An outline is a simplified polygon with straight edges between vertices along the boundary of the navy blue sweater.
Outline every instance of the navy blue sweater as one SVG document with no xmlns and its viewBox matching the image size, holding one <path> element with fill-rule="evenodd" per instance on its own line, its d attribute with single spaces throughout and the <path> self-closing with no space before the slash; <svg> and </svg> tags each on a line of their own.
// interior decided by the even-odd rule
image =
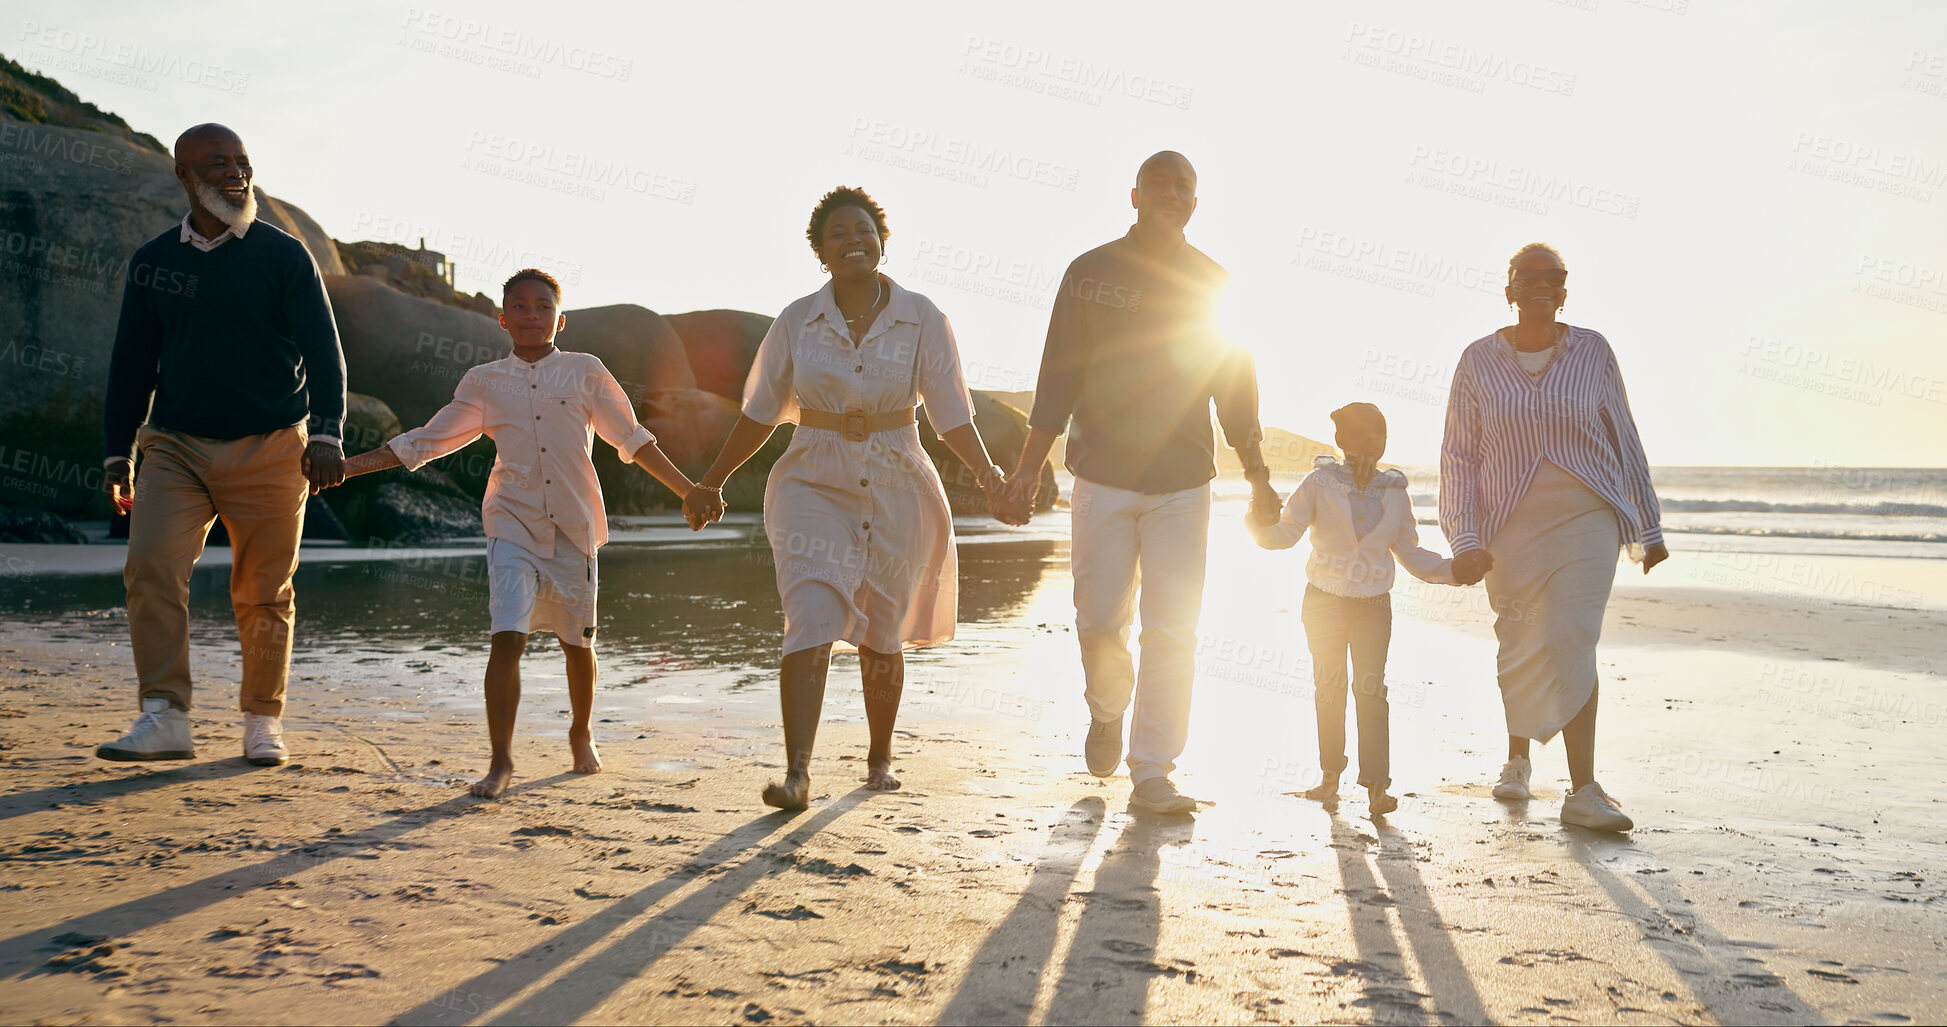
<svg viewBox="0 0 1947 1027">
<path fill-rule="evenodd" d="M 109 373 L 104 422 L 106 456 L 132 456 L 136 432 L 146 419 L 155 426 L 205 438 L 236 439 L 286 428 L 308 421 L 311 434 L 341 437 L 345 403 L 345 364 L 322 277 L 303 243 L 272 225 L 257 220 L 242 238 L 231 237 L 206 253 L 181 239 L 179 223 L 137 249 L 129 264 Z"/>
</svg>

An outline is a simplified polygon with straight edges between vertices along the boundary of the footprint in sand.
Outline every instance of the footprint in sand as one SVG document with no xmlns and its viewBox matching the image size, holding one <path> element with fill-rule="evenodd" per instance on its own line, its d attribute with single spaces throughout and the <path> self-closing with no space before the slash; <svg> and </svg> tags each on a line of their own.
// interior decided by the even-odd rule
<svg viewBox="0 0 1947 1027">
<path fill-rule="evenodd" d="M 872 876 L 872 871 L 856 863 L 847 864 L 842 866 L 821 858 L 804 858 L 794 855 L 781 857 L 780 861 L 799 871 L 827 877 L 845 878 L 861 876 Z"/>
<path fill-rule="evenodd" d="M 935 964 L 931 967 L 923 961 L 917 962 L 907 962 L 894 959 L 887 959 L 870 967 L 884 972 L 912 976 L 922 976 L 928 974 L 940 964 Z"/>
<path fill-rule="evenodd" d="M 761 910 L 756 908 L 756 902 L 752 901 L 744 908 L 743 913 L 752 913 L 774 919 L 792 921 L 814 919 L 824 919 L 823 915 L 809 909 L 801 904 L 795 905 L 790 910 Z"/>
<path fill-rule="evenodd" d="M 700 811 L 695 807 L 665 802 L 649 802 L 645 800 L 635 800 L 630 808 L 641 811 L 672 813 L 695 813 Z"/>
</svg>

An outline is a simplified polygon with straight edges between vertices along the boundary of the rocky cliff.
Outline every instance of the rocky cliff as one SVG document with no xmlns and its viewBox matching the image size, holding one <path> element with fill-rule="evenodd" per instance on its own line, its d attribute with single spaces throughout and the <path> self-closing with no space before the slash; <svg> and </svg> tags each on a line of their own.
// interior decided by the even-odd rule
<svg viewBox="0 0 1947 1027">
<path fill-rule="evenodd" d="M 72 539 L 59 518 L 105 518 L 110 512 L 101 494 L 101 403 L 128 258 L 138 246 L 179 223 L 186 207 L 165 146 L 48 80 L 0 58 L 0 506 L 12 533 Z M 506 355 L 509 345 L 488 298 L 449 295 L 412 268 L 393 270 L 373 244 L 346 244 L 349 262 L 331 236 L 299 207 L 258 189 L 260 219 L 302 239 L 323 275 L 345 351 L 353 403 L 345 438 L 348 452 L 361 452 L 424 420 L 447 402 L 467 368 Z M 665 317 L 640 305 L 570 309 L 561 348 L 596 354 L 609 367 L 672 459 L 694 476 L 707 467 L 735 420 L 742 383 L 771 317 L 743 311 L 709 310 Z M 329 513 L 312 519 L 355 538 L 418 541 L 479 531 L 478 501 L 493 459 L 492 443 L 483 440 L 417 474 L 389 472 L 322 494 Z M 667 509 L 679 500 L 600 444 L 594 456 L 610 511 L 625 514 Z M 1019 411 L 997 400 L 978 401 L 979 422 L 1001 462 L 1011 463 L 1025 426 Z M 759 507 L 766 471 L 789 440 L 787 427 L 732 482 L 729 499 L 739 510 Z M 959 513 L 983 509 L 969 474 L 925 427 L 924 436 Z M 1045 474 L 1045 504 L 1052 504 L 1052 471 Z"/>
</svg>

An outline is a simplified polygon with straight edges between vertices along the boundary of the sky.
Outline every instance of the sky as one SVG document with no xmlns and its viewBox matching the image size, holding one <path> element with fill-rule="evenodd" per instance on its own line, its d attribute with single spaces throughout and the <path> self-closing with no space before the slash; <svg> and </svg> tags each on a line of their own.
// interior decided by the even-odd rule
<svg viewBox="0 0 1947 1027">
<path fill-rule="evenodd" d="M 1391 421 L 1391 461 L 1435 462 L 1451 368 L 1464 346 L 1512 320 L 1501 292 L 1510 255 L 1530 240 L 1555 244 L 1571 269 L 1565 321 L 1602 331 L 1617 352 L 1651 462 L 1664 465 L 1947 466 L 1947 3 L 1609 0 L 1254 4 L 681 4 L 399 4 L 217 6 L 16 1 L 0 19 L 0 51 L 166 142 L 194 122 L 221 121 L 241 132 L 266 191 L 301 206 L 337 238 L 425 242 L 454 258 L 461 287 L 490 292 L 517 267 L 536 263 L 564 279 L 567 309 L 630 302 L 668 313 L 722 306 L 771 313 L 824 282 L 803 230 L 818 196 L 839 183 L 865 187 L 889 212 L 888 275 L 933 299 L 952 321 L 973 388 L 1030 389 L 1059 275 L 1072 258 L 1127 231 L 1135 168 L 1160 148 L 1185 152 L 1201 176 L 1189 240 L 1231 271 L 1226 326 L 1258 356 L 1265 423 L 1328 439 L 1330 410 L 1357 399 L 1378 403 Z"/>
</svg>

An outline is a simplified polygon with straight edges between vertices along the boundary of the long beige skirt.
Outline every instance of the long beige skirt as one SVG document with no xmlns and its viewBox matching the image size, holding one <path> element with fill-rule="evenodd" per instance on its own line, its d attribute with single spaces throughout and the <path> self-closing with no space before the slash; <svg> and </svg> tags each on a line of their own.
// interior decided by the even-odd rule
<svg viewBox="0 0 1947 1027">
<path fill-rule="evenodd" d="M 1499 641 L 1498 670 L 1508 734 L 1548 742 L 1586 705 L 1597 684 L 1596 648 L 1618 563 L 1620 528 L 1613 507 L 1568 472 L 1544 458 L 1529 487 L 1488 547 L 1495 565 L 1483 580 L 1496 618 L 1495 629 Z"/>
</svg>

